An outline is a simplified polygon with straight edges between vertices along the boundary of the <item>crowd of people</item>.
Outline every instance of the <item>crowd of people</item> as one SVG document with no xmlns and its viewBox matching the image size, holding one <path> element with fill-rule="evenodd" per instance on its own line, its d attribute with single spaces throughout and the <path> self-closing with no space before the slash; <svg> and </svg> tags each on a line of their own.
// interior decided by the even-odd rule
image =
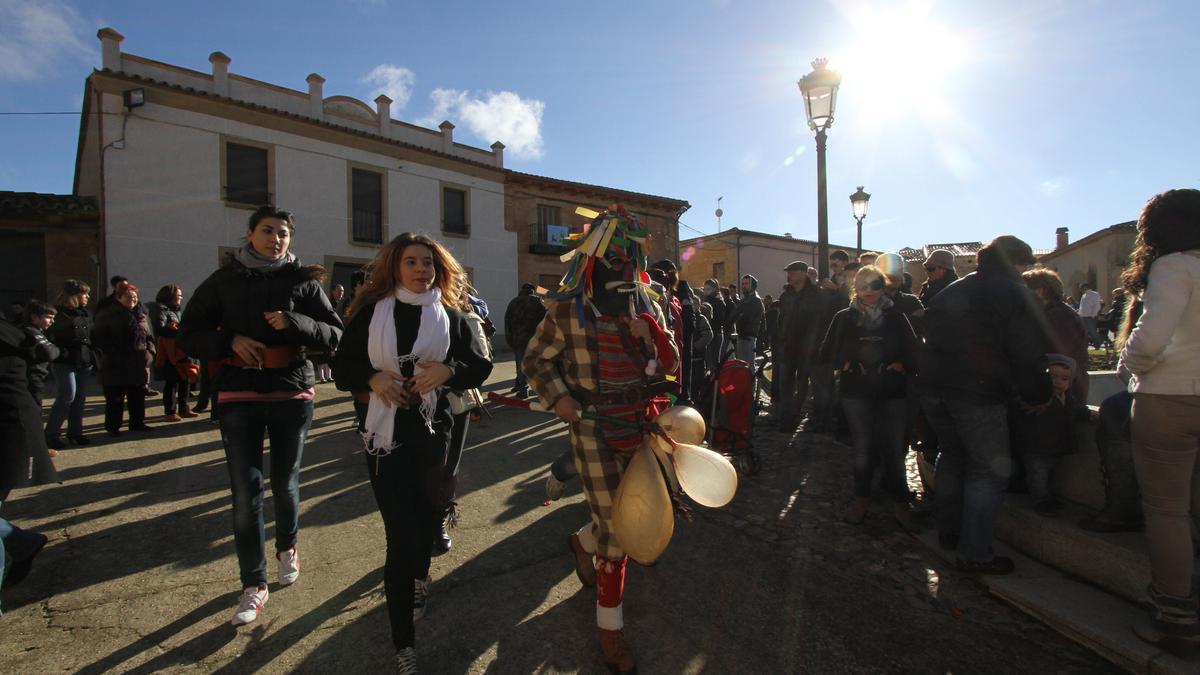
<svg viewBox="0 0 1200 675">
<path fill-rule="evenodd" d="M 1039 515 L 1055 518 L 1063 508 L 1052 486 L 1063 455 L 1076 451 L 1081 421 L 1096 420 L 1107 503 L 1081 526 L 1102 532 L 1145 529 L 1153 572 L 1153 620 L 1137 634 L 1175 651 L 1200 648 L 1191 528 L 1200 514 L 1200 471 L 1197 467 L 1200 410 L 1200 190 L 1172 190 L 1151 198 L 1139 217 L 1137 246 L 1107 314 L 1096 291 L 1086 285 L 1073 305 L 1055 271 L 1039 267 L 1031 246 L 1014 236 L 998 236 L 977 253 L 978 268 L 960 278 L 952 252 L 935 249 L 924 262 L 926 277 L 915 293 L 901 257 L 894 253 L 830 254 L 827 278 L 801 260 L 786 265 L 787 284 L 775 295 L 760 296 L 759 279 L 748 273 L 733 283 L 707 278 L 694 290 L 671 259 L 647 265 L 641 223 L 618 205 L 598 215 L 556 291 L 525 284 L 504 311 L 504 335 L 517 360 L 514 396 L 531 397 L 570 423 L 570 448 L 552 467 L 546 490 L 556 499 L 569 477 L 580 475 L 592 518 L 567 538 L 581 584 L 596 587 L 598 628 L 605 664 L 615 672 L 634 672 L 637 664 L 622 631 L 626 554 L 613 528 L 612 501 L 649 415 L 705 399 L 714 374 L 730 358 L 769 373 L 770 423 L 788 433 L 833 434 L 852 448 L 852 486 L 844 519 L 857 525 L 867 518 L 876 480 L 893 505 L 896 525 L 914 533 L 922 528 L 905 472 L 911 450 L 937 467 L 931 514 L 940 542 L 966 573 L 1006 574 L 1015 563 L 993 552 L 993 531 L 1005 490 L 1027 490 Z M 325 269 L 302 263 L 290 249 L 298 228 L 290 212 L 263 206 L 249 218 L 244 245 L 191 293 L 167 284 L 146 304 L 133 282 L 118 275 L 92 314 L 88 283 L 65 281 L 54 304 L 32 299 L 0 326 L 1 507 L 13 488 L 57 480 L 52 459 L 59 450 L 91 443 L 82 426 L 87 392 L 97 374 L 104 397 L 104 431 L 111 436 L 147 431 L 146 399 L 162 381 L 163 422 L 179 422 L 209 409 L 220 430 L 230 478 L 234 543 L 242 592 L 231 623 L 254 623 L 269 598 L 264 516 L 264 438 L 271 441 L 277 583 L 287 586 L 300 578 L 299 479 L 317 384 L 331 381 L 353 397 L 367 474 L 385 529 L 384 586 L 398 672 L 416 672 L 414 623 L 427 611 L 431 557 L 449 550 L 457 469 L 480 387 L 493 370 L 487 305 L 471 294 L 464 270 L 445 247 L 426 235 L 403 233 L 383 247 L 373 263 L 327 295 Z M 1096 414 L 1087 407 L 1089 348 L 1115 343 L 1128 389 L 1105 400 Z M 0 519 L 4 586 L 23 579 L 47 538 Z M 43 398 L 53 376 L 55 398 L 42 425 Z"/>
</svg>

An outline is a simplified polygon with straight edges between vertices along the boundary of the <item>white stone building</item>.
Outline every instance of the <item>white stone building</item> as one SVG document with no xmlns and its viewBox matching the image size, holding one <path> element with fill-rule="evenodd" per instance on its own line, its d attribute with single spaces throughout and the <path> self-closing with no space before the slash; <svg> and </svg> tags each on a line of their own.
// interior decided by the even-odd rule
<svg viewBox="0 0 1200 675">
<path fill-rule="evenodd" d="M 101 208 L 100 236 L 104 279 L 113 274 L 127 275 L 150 300 L 160 286 L 174 282 L 189 292 L 217 267 L 221 253 L 241 245 L 251 210 L 265 202 L 294 212 L 297 228 L 292 250 L 305 262 L 323 264 L 339 283 L 374 256 L 381 245 L 403 231 L 424 231 L 446 244 L 471 274 L 473 284 L 489 305 L 501 311 L 517 289 L 516 234 L 505 230 L 503 144 L 484 150 L 453 141 L 453 125 L 446 121 L 435 131 L 390 118 L 390 98 L 378 96 L 374 109 L 354 98 L 324 95 L 322 76 L 309 74 L 305 92 L 230 73 L 230 58 L 218 51 L 209 56 L 212 72 L 200 72 L 121 52 L 122 35 L 107 28 L 98 32 L 102 47 L 102 68 L 91 73 L 86 84 L 75 177 L 75 195 L 95 196 Z"/>
</svg>

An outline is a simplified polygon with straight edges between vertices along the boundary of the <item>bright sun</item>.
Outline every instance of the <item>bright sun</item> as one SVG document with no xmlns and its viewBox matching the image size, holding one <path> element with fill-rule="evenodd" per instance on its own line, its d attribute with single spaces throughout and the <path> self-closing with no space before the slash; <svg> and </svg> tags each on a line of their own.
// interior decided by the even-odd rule
<svg viewBox="0 0 1200 675">
<path fill-rule="evenodd" d="M 941 99 L 941 85 L 946 76 L 962 68 L 967 63 L 969 51 L 965 39 L 948 31 L 929 15 L 928 7 L 910 6 L 897 12 L 865 11 L 849 15 L 856 34 L 852 45 L 835 64 L 843 75 L 842 92 L 868 104 L 870 116 L 881 119 L 891 116 L 897 109 L 919 106 L 924 110 L 935 110 L 944 105 Z"/>
</svg>

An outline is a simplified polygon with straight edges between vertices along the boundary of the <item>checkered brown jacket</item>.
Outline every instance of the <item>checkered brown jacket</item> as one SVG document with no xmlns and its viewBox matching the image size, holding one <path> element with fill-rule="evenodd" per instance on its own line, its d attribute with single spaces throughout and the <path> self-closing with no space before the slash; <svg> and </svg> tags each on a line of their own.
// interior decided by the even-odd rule
<svg viewBox="0 0 1200 675">
<path fill-rule="evenodd" d="M 598 347 L 594 320 L 588 315 L 583 327 L 578 324 L 575 301 L 562 301 L 550 308 L 529 342 L 522 366 L 530 384 L 546 408 L 551 409 L 560 398 L 573 392 L 596 393 L 600 391 L 597 370 Z M 667 335 L 671 351 L 671 355 L 657 354 L 658 372 L 652 379 L 661 380 L 664 376 L 677 370 L 679 356 L 677 348 L 660 309 L 655 304 L 651 313 Z"/>
</svg>

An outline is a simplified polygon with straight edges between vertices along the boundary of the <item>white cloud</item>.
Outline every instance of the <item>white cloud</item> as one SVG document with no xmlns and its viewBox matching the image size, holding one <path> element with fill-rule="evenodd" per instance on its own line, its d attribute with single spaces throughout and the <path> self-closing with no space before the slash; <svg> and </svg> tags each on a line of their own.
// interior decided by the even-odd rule
<svg viewBox="0 0 1200 675">
<path fill-rule="evenodd" d="M 465 126 L 470 133 L 488 145 L 496 141 L 504 143 L 509 154 L 521 158 L 538 159 L 543 155 L 542 120 L 545 107 L 544 102 L 534 99 L 524 99 L 516 93 L 508 91 L 487 92 L 481 96 L 472 95 L 467 91 L 439 88 L 430 93 L 435 106 L 427 116 L 417 122 L 422 125 L 433 126 L 446 119 Z"/>
<path fill-rule="evenodd" d="M 372 100 L 380 94 L 384 94 L 393 100 L 394 109 L 403 109 L 410 99 L 415 81 L 415 73 L 410 69 L 390 64 L 380 64 L 360 80 L 361 83 L 369 85 L 373 88 L 369 96 Z"/>
<path fill-rule="evenodd" d="M 1039 185 L 1039 190 L 1045 197 L 1055 197 L 1062 193 L 1067 188 L 1067 180 L 1059 177 L 1044 179 Z"/>
<path fill-rule="evenodd" d="M 52 75 L 61 64 L 94 60 L 96 46 L 85 40 L 90 27 L 74 8 L 53 0 L 34 2 L 26 0 L 0 0 L 0 80 L 29 80 Z"/>
</svg>

